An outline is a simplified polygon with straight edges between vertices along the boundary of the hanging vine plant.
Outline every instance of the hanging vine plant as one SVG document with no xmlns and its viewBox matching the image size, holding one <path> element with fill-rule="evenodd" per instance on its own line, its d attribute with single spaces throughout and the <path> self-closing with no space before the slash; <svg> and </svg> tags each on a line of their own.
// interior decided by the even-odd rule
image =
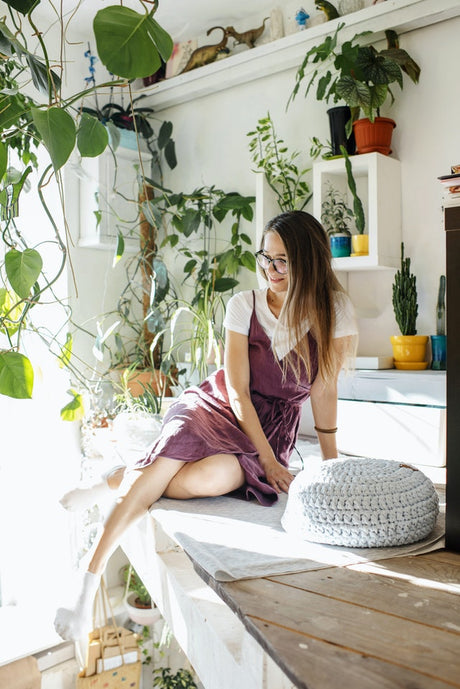
<svg viewBox="0 0 460 689">
<path fill-rule="evenodd" d="M 41 340 L 46 339 L 61 363 L 82 379 L 72 361 L 72 338 L 67 335 L 64 342 L 58 343 L 58 334 L 41 332 L 34 326 L 32 315 L 46 303 L 45 295 L 56 301 L 54 287 L 68 261 L 65 210 L 57 218 L 46 203 L 43 193 L 44 185 L 56 184 L 60 197 L 64 200 L 62 172 L 76 146 L 81 156 L 94 157 L 102 153 L 108 142 L 106 129 L 98 119 L 80 111 L 81 98 L 103 87 L 116 86 L 129 90 L 129 81 L 154 73 L 171 55 L 173 44 L 171 37 L 154 19 L 157 2 L 147 11 L 147 2 L 139 2 L 142 12 L 116 5 L 103 8 L 96 13 L 93 25 L 98 55 L 107 70 L 116 76 L 114 80 L 70 95 L 62 96 L 61 86 L 66 69 L 65 63 L 51 65 L 45 33 L 39 29 L 35 19 L 41 0 L 3 0 L 9 11 L 9 17 L 0 20 L 0 40 L 3 59 L 0 65 L 0 192 L 1 220 L 0 235 L 3 246 L 0 254 L 0 394 L 18 398 L 30 398 L 33 393 L 34 374 L 32 364 L 23 350 L 23 335 L 25 331 L 35 332 Z M 38 194 L 50 225 L 50 238 L 47 243 L 53 243 L 61 257 L 56 269 L 46 265 L 38 245 L 29 244 L 18 228 L 15 220 L 20 217 L 22 196 L 26 188 L 26 182 L 33 167 L 38 168 Z M 64 409 L 65 418 L 76 418 L 82 414 L 81 399 L 77 393 L 72 393 L 72 401 Z M 27 24 L 38 43 L 37 53 L 31 53 L 22 27 Z M 41 170 L 33 146 L 41 146 L 48 152 L 50 161 Z M 13 153 L 24 168 L 12 179 L 8 163 Z M 23 95 L 22 85 L 29 82 L 36 88 L 36 98 Z M 62 20 L 61 9 L 54 7 L 56 15 Z M 53 42 L 52 53 L 58 52 Z M 78 10 L 72 20 L 78 19 Z"/>
</svg>

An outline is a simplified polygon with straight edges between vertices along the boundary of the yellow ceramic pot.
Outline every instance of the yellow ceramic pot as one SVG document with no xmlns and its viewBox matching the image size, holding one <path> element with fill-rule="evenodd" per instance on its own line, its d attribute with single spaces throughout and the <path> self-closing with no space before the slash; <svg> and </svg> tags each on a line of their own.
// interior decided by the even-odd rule
<svg viewBox="0 0 460 689">
<path fill-rule="evenodd" d="M 421 370 L 427 368 L 428 364 L 425 360 L 426 356 L 426 349 L 428 340 L 428 336 L 422 335 L 416 335 L 406 336 L 401 335 L 397 336 L 391 336 L 391 341 L 393 350 L 394 364 L 397 369 L 410 370 Z"/>
<path fill-rule="evenodd" d="M 356 234 L 351 236 L 352 246 L 352 251 L 351 256 L 361 256 L 369 254 L 369 235 L 365 234 Z"/>
</svg>

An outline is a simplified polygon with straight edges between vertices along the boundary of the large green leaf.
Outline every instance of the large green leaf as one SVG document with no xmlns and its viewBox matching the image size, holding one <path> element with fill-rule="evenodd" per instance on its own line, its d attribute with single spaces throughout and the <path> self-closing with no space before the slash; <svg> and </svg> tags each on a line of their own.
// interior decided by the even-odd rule
<svg viewBox="0 0 460 689">
<path fill-rule="evenodd" d="M 40 0 L 4 0 L 5 4 L 21 13 L 21 14 L 25 15 L 33 9 L 34 7 L 40 3 Z"/>
<path fill-rule="evenodd" d="M 68 159 L 75 145 L 76 135 L 75 124 L 73 119 L 64 109 L 57 107 L 52 107 L 44 111 L 34 108 L 31 111 L 34 123 L 47 149 L 52 161 L 55 170 L 60 169 Z"/>
<path fill-rule="evenodd" d="M 0 394 L 19 399 L 30 399 L 32 396 L 34 377 L 33 369 L 29 359 L 19 352 L 9 351 L 2 351 L 0 354 Z"/>
<path fill-rule="evenodd" d="M 18 124 L 19 118 L 29 109 L 20 99 L 13 95 L 0 94 L 0 130 L 8 129 Z"/>
<path fill-rule="evenodd" d="M 99 58 L 110 72 L 118 76 L 129 79 L 147 77 L 156 72 L 161 66 L 161 59 L 166 62 L 172 53 L 173 41 L 169 35 L 153 18 L 151 14 L 147 13 L 142 15 L 127 7 L 121 6 L 110 6 L 98 11 L 94 19 L 93 25 Z"/>
<path fill-rule="evenodd" d="M 107 128 L 96 118 L 86 113 L 82 113 L 80 124 L 77 134 L 77 146 L 80 153 L 83 157 L 97 157 L 104 151 L 108 144 L 109 138 Z"/>
<path fill-rule="evenodd" d="M 32 287 L 36 281 L 42 269 L 42 259 L 38 251 L 31 249 L 27 249 L 22 252 L 16 249 L 10 249 L 5 256 L 5 267 L 8 279 L 12 287 L 18 296 L 24 299 L 28 298 Z"/>
<path fill-rule="evenodd" d="M 37 90 L 46 95 L 54 94 L 54 92 L 59 92 L 61 85 L 61 79 L 55 71 L 51 70 L 48 72 L 46 65 L 30 53 L 27 53 L 25 58 L 29 67 L 33 83 Z"/>
</svg>

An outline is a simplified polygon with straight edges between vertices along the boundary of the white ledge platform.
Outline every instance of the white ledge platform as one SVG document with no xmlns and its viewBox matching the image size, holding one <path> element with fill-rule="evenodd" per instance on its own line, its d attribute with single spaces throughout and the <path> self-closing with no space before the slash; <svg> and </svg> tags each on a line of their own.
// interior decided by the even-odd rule
<svg viewBox="0 0 460 689">
<path fill-rule="evenodd" d="M 442 549 L 417 555 L 405 555 L 375 562 L 362 562 L 339 566 L 324 565 L 301 572 L 225 582 L 215 580 L 161 531 L 153 515 L 149 514 L 125 536 L 122 547 L 140 575 L 206 689 L 330 689 L 340 677 L 340 689 L 399 689 L 411 687 L 422 689 L 460 688 L 460 658 L 458 652 L 460 637 L 460 555 Z"/>
<path fill-rule="evenodd" d="M 382 38 L 385 29 L 393 28 L 400 34 L 455 17 L 460 15 L 460 6 L 457 0 L 387 0 L 386 2 L 377 4 L 328 22 L 314 26 L 279 39 L 232 55 L 226 58 L 163 81 L 140 91 L 151 97 L 151 103 L 157 111 L 224 90 L 292 68 L 299 67 L 306 52 L 313 46 L 323 41 L 326 35 L 335 31 L 339 22 L 347 24 L 341 33 L 341 40 L 348 40 L 357 33 L 364 31 L 372 31 L 372 41 Z"/>
</svg>

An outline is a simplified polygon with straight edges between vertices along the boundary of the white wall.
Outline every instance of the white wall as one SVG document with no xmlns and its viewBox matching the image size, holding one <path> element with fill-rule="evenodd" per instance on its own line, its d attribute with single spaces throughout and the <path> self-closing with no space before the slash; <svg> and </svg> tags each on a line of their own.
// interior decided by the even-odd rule
<svg viewBox="0 0 460 689">
<path fill-rule="evenodd" d="M 455 65 L 460 22 L 459 17 L 401 35 L 401 44 L 422 66 L 419 86 L 405 79 L 403 94 L 395 87 L 397 102 L 383 114 L 391 115 L 397 122 L 393 140 L 393 155 L 402 162 L 402 237 L 417 280 L 419 299 L 418 332 L 428 334 L 435 332 L 435 311 L 439 276 L 445 272 L 445 249 L 441 215 L 441 195 L 437 176 L 449 173 L 451 164 L 458 163 L 460 131 L 457 123 L 460 98 L 458 89 L 449 77 L 448 65 Z M 325 104 L 298 96 L 286 113 L 286 104 L 294 84 L 295 69 L 286 71 L 159 111 L 158 118 L 173 120 L 179 167 L 165 179 L 176 190 L 190 190 L 202 184 L 213 184 L 226 190 L 236 190 L 243 194 L 255 194 L 255 177 L 251 170 L 247 134 L 269 110 L 278 133 L 292 150 L 301 150 L 299 165 L 309 163 L 310 137 L 329 138 Z M 348 288 L 358 312 L 371 306 L 380 314 L 374 319 L 359 318 L 361 338 L 359 354 L 392 354 L 388 336 L 397 332 L 391 304 L 391 288 L 394 270 L 379 272 L 364 272 L 349 274 Z M 117 296 L 117 276 L 122 280 L 122 271 L 111 272 L 109 259 L 105 253 L 87 249 L 74 249 L 72 253 L 81 294 L 76 304 L 76 314 L 83 316 L 94 314 L 96 309 L 106 310 L 108 301 Z M 255 279 L 250 276 L 241 283 L 244 288 L 255 284 Z M 155 107 L 154 93 L 149 102 Z"/>
<path fill-rule="evenodd" d="M 432 333 L 439 275 L 444 272 L 444 238 L 441 222 L 439 186 L 435 177 L 449 172 L 451 164 L 456 162 L 455 155 L 460 135 L 454 119 L 460 97 L 440 75 L 439 65 L 451 63 L 454 59 L 456 41 L 460 20 L 455 19 L 403 35 L 401 43 L 418 61 L 422 69 L 420 85 L 415 86 L 407 80 L 402 93 L 388 113 L 398 121 L 393 143 L 393 155 L 402 161 L 403 234 L 407 255 L 411 256 L 418 283 L 420 310 L 418 329 L 420 333 Z M 162 111 L 159 116 L 173 121 L 179 164 L 167 181 L 176 189 L 189 190 L 201 184 L 215 184 L 227 190 L 234 189 L 244 194 L 255 193 L 255 182 L 248 150 L 246 133 L 255 127 L 258 119 L 269 110 L 279 135 L 294 149 L 303 152 L 300 161 L 307 163 L 310 138 L 315 135 L 325 139 L 328 134 L 324 105 L 298 97 L 286 112 L 285 107 L 294 82 L 294 69 L 252 82 Z M 361 354 L 391 353 L 388 336 L 396 331 L 391 304 L 391 287 L 393 271 L 382 273 L 357 273 L 350 275 L 348 286 L 358 311 L 371 301 L 381 314 L 376 320 L 360 319 Z M 98 276 L 91 272 L 101 285 L 96 294 L 107 294 L 103 272 Z M 90 260 L 106 268 L 105 258 L 92 256 Z M 155 108 L 154 94 L 150 101 Z"/>
</svg>

